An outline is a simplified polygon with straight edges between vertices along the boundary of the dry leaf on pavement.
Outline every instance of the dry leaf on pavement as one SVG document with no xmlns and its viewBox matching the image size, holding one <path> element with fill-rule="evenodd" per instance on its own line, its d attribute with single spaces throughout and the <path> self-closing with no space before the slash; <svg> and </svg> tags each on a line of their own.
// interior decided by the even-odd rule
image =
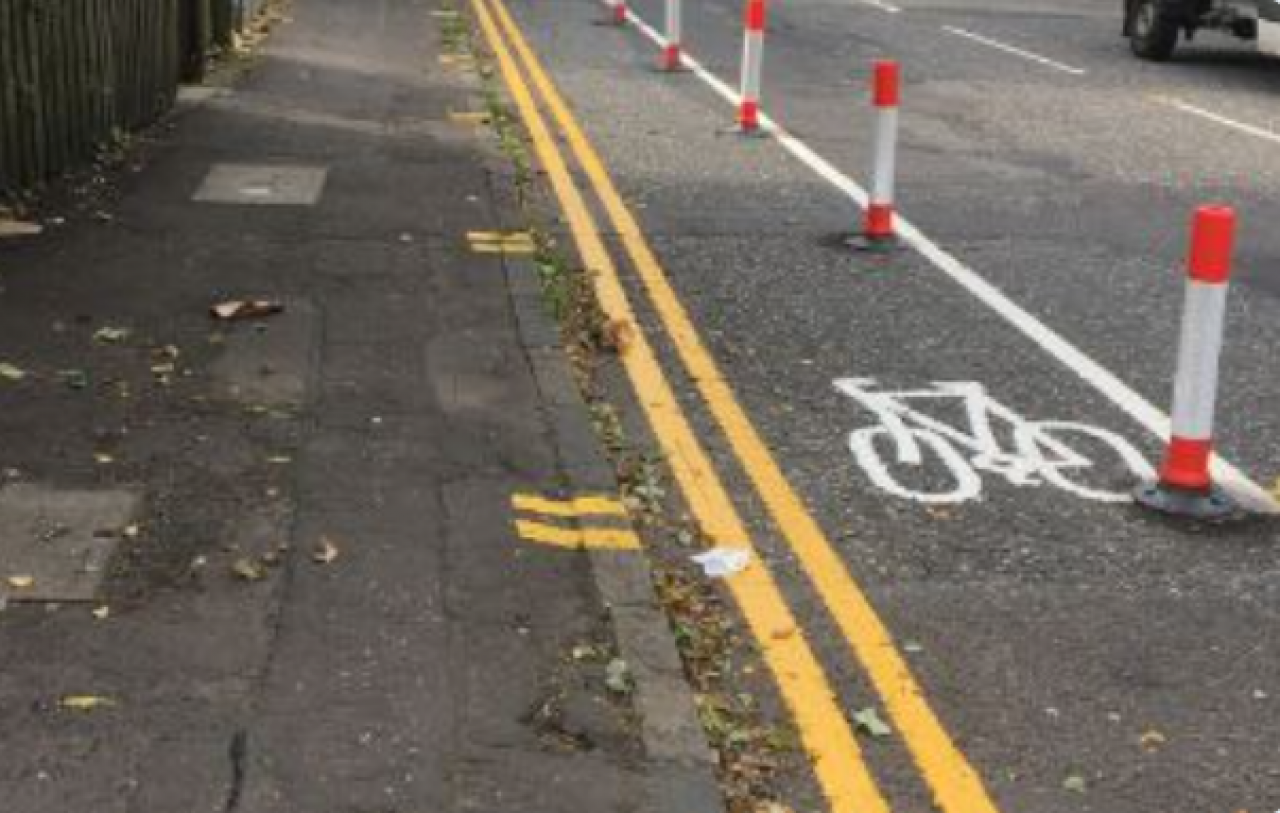
<svg viewBox="0 0 1280 813">
<path fill-rule="evenodd" d="M 245 581 L 254 582 L 263 580 L 267 575 L 266 567 L 260 562 L 252 558 L 245 557 L 236 560 L 232 565 L 231 570 L 235 576 Z"/>
<path fill-rule="evenodd" d="M 635 337 L 635 328 L 629 321 L 622 319 L 613 319 L 606 324 L 604 330 L 606 346 L 621 356 L 625 356 L 630 350 L 634 343 Z"/>
<path fill-rule="evenodd" d="M 340 549 L 332 540 L 327 537 L 322 537 L 316 545 L 312 553 L 313 561 L 320 564 L 330 564 L 336 560 L 340 554 Z"/>
<path fill-rule="evenodd" d="M 26 371 L 8 362 L 0 364 L 0 377 L 13 381 L 19 381 L 26 377 Z"/>
<path fill-rule="evenodd" d="M 104 344 L 114 344 L 122 342 L 129 338 L 131 334 L 131 330 L 127 328 L 109 326 L 105 326 L 96 330 L 93 336 L 94 341 Z"/>
<path fill-rule="evenodd" d="M 117 705 L 116 701 L 108 697 L 93 695 L 71 695 L 59 699 L 59 706 L 65 709 L 80 711 L 87 711 L 96 709 L 113 707 Z"/>
<path fill-rule="evenodd" d="M 1153 729 L 1145 732 L 1139 737 L 1139 743 L 1144 750 L 1151 752 L 1158 750 L 1163 745 L 1167 742 L 1167 738 L 1162 732 Z"/>
<path fill-rule="evenodd" d="M 233 300 L 215 304 L 211 309 L 212 316 L 221 321 L 230 321 L 261 318 L 283 312 L 284 307 L 281 303 L 270 300 Z"/>
<path fill-rule="evenodd" d="M 0 219 L 0 239 L 7 238 L 30 236 L 40 235 L 43 231 L 43 227 L 39 224 L 23 221 L 8 219 Z"/>
</svg>

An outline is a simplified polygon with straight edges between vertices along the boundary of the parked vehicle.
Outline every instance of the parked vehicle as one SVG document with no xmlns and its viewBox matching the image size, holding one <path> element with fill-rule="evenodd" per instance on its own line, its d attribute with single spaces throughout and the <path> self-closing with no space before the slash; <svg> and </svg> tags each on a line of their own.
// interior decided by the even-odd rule
<svg viewBox="0 0 1280 813">
<path fill-rule="evenodd" d="M 1128 37 L 1134 54 L 1141 58 L 1153 61 L 1166 61 L 1172 57 L 1181 38 L 1192 40 L 1201 29 L 1221 31 L 1237 38 L 1254 42 L 1259 52 L 1280 56 L 1280 0 L 1125 0 L 1123 33 Z"/>
</svg>

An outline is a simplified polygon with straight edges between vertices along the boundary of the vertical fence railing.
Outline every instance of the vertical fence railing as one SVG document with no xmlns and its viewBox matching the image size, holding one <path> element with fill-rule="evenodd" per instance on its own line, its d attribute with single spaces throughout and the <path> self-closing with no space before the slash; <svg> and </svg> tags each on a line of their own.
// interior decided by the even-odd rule
<svg viewBox="0 0 1280 813">
<path fill-rule="evenodd" d="M 0 194 L 31 187 L 90 158 L 122 132 L 149 124 L 172 105 L 180 81 L 200 80 L 208 54 L 232 41 L 232 32 L 262 8 L 263 0 L 0 0 Z"/>
</svg>

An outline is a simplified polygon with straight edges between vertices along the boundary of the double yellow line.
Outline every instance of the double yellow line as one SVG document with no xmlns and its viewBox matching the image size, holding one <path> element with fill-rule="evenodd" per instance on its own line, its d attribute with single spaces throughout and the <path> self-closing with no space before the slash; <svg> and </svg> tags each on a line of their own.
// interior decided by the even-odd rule
<svg viewBox="0 0 1280 813">
<path fill-rule="evenodd" d="M 609 319 L 636 326 L 635 315 L 595 220 L 542 113 L 539 99 L 553 118 L 623 244 L 680 359 L 779 530 L 783 534 L 877 692 L 943 813 L 996 813 L 996 808 L 977 774 L 941 724 L 886 627 L 787 479 L 727 384 L 600 159 L 500 0 L 472 0 L 478 21 L 529 132 L 539 160 L 564 211 L 581 258 L 591 273 L 598 301 Z M 789 708 L 832 813 L 889 813 L 891 808 L 872 775 L 824 671 L 771 573 L 756 555 L 754 567 L 726 581 Z M 755 550 L 747 529 L 661 368 L 646 336 L 638 328 L 630 350 L 622 356 L 623 364 L 693 514 L 712 545 Z"/>
</svg>

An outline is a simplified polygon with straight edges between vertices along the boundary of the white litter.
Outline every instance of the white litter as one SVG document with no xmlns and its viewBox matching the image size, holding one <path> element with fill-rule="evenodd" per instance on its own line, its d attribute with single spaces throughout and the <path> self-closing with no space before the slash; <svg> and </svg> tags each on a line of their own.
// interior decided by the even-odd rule
<svg viewBox="0 0 1280 813">
<path fill-rule="evenodd" d="M 750 563 L 751 553 L 745 549 L 717 547 L 691 557 L 692 561 L 701 567 L 705 576 L 712 578 L 725 578 L 741 572 L 747 568 Z"/>
</svg>

